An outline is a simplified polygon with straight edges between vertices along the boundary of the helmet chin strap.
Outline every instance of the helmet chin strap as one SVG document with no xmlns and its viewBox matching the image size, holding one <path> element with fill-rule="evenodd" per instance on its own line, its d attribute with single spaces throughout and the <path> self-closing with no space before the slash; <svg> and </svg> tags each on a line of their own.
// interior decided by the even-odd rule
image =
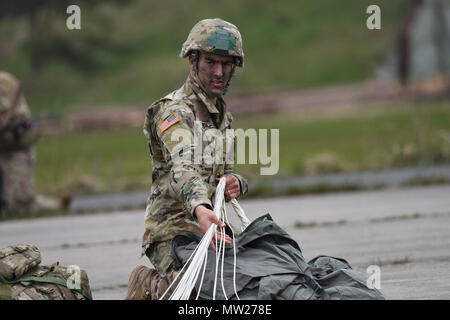
<svg viewBox="0 0 450 320">
<path fill-rule="evenodd" d="M 236 65 L 236 63 L 233 63 L 232 69 L 230 73 L 230 77 L 225 86 L 223 91 L 223 95 L 225 95 L 228 91 L 230 85 L 232 81 L 233 76 L 234 76 Z"/>
<path fill-rule="evenodd" d="M 225 86 L 222 94 L 218 95 L 213 93 L 204 86 L 199 76 L 198 72 L 199 50 L 195 50 L 191 52 L 191 55 L 194 61 L 193 64 L 191 71 L 201 89 L 209 96 L 219 97 L 225 95 L 227 92 L 231 83 L 232 78 L 234 75 L 236 66 L 235 59 L 234 57 L 234 61 L 230 75 L 230 77 Z"/>
</svg>

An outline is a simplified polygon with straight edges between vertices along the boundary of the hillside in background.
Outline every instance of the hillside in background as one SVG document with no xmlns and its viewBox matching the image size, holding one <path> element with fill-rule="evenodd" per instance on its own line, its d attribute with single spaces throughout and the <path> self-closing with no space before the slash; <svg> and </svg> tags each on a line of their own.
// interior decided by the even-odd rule
<svg viewBox="0 0 450 320">
<path fill-rule="evenodd" d="M 61 114 L 68 111 L 129 105 L 146 105 L 181 85 L 187 75 L 187 62 L 178 57 L 179 50 L 192 26 L 201 19 L 219 17 L 237 25 L 243 35 L 245 56 L 245 68 L 238 71 L 229 94 L 237 95 L 356 82 L 373 77 L 377 68 L 389 52 L 393 50 L 398 26 L 403 17 L 406 1 L 319 0 L 315 1 L 247 1 L 233 0 L 214 2 L 205 0 L 185 1 L 157 1 L 136 0 L 120 2 L 103 1 L 94 6 L 81 5 L 81 30 L 67 30 L 65 20 L 68 15 L 60 10 L 43 10 L 34 16 L 33 24 L 25 17 L 4 17 L 0 22 L 0 69 L 12 72 L 23 81 L 27 100 L 36 118 Z M 381 7 L 382 30 L 370 30 L 366 28 L 367 8 L 372 3 Z M 39 64 L 34 63 L 33 52 L 40 53 Z"/>
</svg>

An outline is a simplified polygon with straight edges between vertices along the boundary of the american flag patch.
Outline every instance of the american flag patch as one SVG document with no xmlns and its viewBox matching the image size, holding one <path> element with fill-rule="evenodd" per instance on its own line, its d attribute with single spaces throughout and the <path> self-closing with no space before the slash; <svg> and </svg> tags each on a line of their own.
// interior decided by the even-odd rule
<svg viewBox="0 0 450 320">
<path fill-rule="evenodd" d="M 161 132 L 163 132 L 171 126 L 180 121 L 176 114 L 174 113 L 172 113 L 169 117 L 160 124 L 159 125 L 158 127 L 160 128 Z"/>
</svg>

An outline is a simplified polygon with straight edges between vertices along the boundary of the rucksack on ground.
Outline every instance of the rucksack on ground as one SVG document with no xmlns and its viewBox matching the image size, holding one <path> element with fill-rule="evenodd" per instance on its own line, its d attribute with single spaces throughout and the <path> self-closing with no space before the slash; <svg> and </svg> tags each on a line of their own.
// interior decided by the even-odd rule
<svg viewBox="0 0 450 320">
<path fill-rule="evenodd" d="M 41 261 L 41 257 L 39 249 L 33 245 L 20 245 L 10 245 L 0 249 L 0 300 L 92 300 L 92 296 L 87 275 L 85 271 L 73 266 L 66 267 L 60 266 L 58 262 L 51 265 L 40 265 Z"/>
</svg>

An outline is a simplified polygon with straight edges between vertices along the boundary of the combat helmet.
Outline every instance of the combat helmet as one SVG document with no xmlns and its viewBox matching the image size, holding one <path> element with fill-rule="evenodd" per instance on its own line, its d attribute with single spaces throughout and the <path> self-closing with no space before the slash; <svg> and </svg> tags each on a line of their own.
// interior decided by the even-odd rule
<svg viewBox="0 0 450 320">
<path fill-rule="evenodd" d="M 239 67 L 243 67 L 244 61 L 244 55 L 242 45 L 242 38 L 240 33 L 236 26 L 219 18 L 213 19 L 205 19 L 198 22 L 191 30 L 187 39 L 182 46 L 180 57 L 183 58 L 187 57 L 194 50 L 200 50 L 211 53 L 223 55 L 228 55 L 236 57 L 235 64 Z"/>
</svg>

